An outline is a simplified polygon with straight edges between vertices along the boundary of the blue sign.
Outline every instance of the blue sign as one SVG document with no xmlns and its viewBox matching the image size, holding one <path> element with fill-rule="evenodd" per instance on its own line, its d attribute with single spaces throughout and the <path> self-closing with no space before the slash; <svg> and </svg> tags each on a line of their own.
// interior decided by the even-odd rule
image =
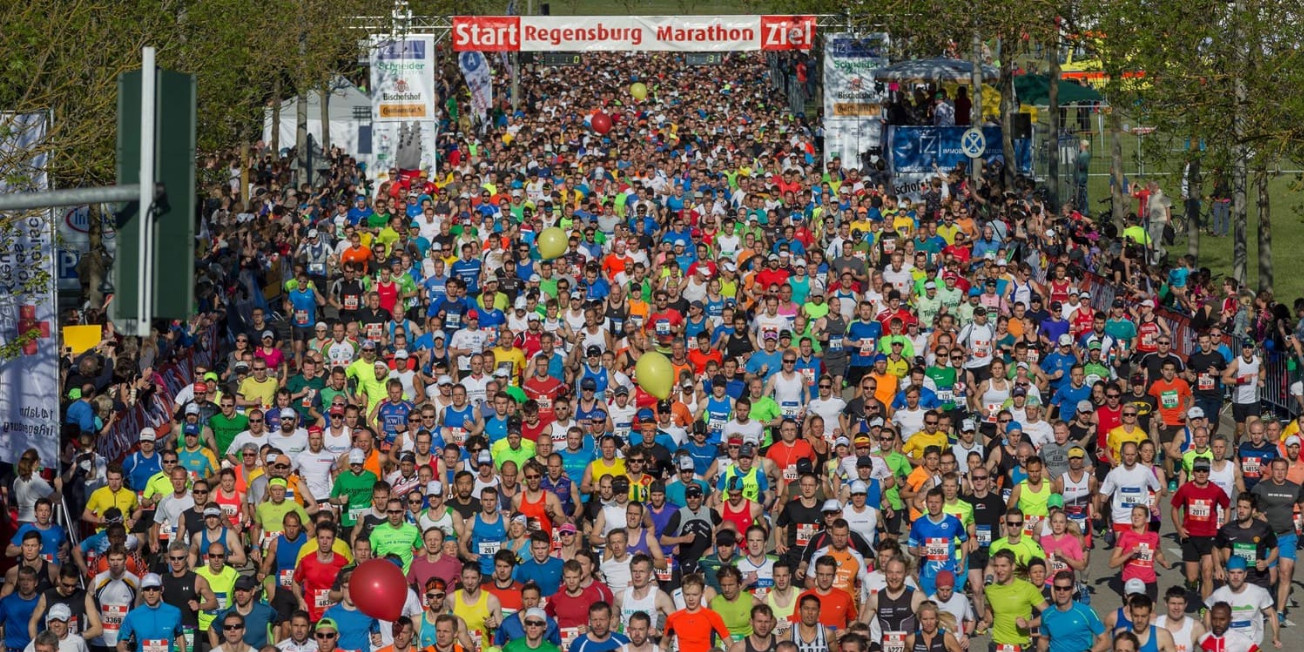
<svg viewBox="0 0 1304 652">
<path fill-rule="evenodd" d="M 378 45 L 377 59 L 385 60 L 426 60 L 426 42 L 422 40 L 391 40 L 383 42 Z"/>
<path fill-rule="evenodd" d="M 894 174 L 908 174 L 931 173 L 935 167 L 944 170 L 950 170 L 961 164 L 967 165 L 970 161 L 963 148 L 963 135 L 969 128 L 963 127 L 889 126 L 888 134 L 889 163 Z M 1004 161 L 1000 126 L 986 126 L 981 129 L 987 145 L 983 157 L 988 164 Z M 1030 139 L 1017 139 L 1013 141 L 1018 173 L 1029 176 L 1032 172 L 1032 148 Z"/>
</svg>

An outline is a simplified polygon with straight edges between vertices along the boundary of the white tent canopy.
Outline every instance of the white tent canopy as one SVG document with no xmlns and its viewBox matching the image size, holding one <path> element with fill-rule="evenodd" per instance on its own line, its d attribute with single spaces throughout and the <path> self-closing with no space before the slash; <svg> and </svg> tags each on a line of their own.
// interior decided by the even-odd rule
<svg viewBox="0 0 1304 652">
<path fill-rule="evenodd" d="M 342 76 L 332 80 L 329 98 L 329 128 L 330 144 L 356 156 L 360 151 L 360 129 L 370 127 L 371 98 Z M 280 148 L 294 147 L 296 138 L 296 114 L 298 97 L 291 97 L 281 103 L 278 129 Z M 321 93 L 314 88 L 307 96 L 307 130 L 316 143 L 321 143 Z M 263 140 L 270 145 L 272 139 L 273 111 L 268 107 L 265 111 Z M 366 119 L 355 118 L 355 108 L 359 116 L 366 115 Z"/>
</svg>

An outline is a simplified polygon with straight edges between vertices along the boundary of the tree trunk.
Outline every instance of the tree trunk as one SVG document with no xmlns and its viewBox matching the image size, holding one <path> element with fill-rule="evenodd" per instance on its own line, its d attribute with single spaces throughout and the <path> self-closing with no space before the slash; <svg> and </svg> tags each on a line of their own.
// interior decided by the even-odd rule
<svg viewBox="0 0 1304 652">
<path fill-rule="evenodd" d="M 1111 138 L 1111 150 L 1110 167 L 1111 179 L 1112 217 L 1114 221 L 1121 225 L 1127 212 L 1128 201 L 1127 196 L 1124 192 L 1124 178 L 1122 144 L 1123 134 L 1121 123 L 1121 116 L 1119 110 L 1114 109 L 1109 112 L 1109 130 Z"/>
<path fill-rule="evenodd" d="M 250 170 L 252 162 L 250 156 L 250 144 L 247 138 L 241 141 L 239 153 L 240 161 L 240 187 L 239 191 L 241 203 L 247 208 L 249 205 Z"/>
<path fill-rule="evenodd" d="M 1188 248 L 1187 253 L 1194 260 L 1198 261 L 1200 244 L 1200 232 L 1199 217 L 1198 213 L 1193 216 L 1188 216 L 1186 223 L 1186 233 L 1188 241 Z M 1192 184 L 1191 192 L 1195 201 L 1201 201 L 1199 190 Z M 1183 201 L 1182 210 L 1186 212 L 1186 203 L 1190 199 Z"/>
<path fill-rule="evenodd" d="M 320 111 L 321 129 L 320 145 L 323 158 L 327 158 L 331 143 L 329 130 L 330 118 L 329 104 L 332 94 L 332 81 L 327 81 L 323 86 L 321 93 Z"/>
<path fill-rule="evenodd" d="M 269 144 L 270 149 L 274 156 L 279 156 L 280 144 L 280 129 L 279 129 L 282 98 L 281 94 L 282 90 L 282 81 L 278 75 L 274 82 L 272 97 L 272 123 L 271 138 Z"/>
<path fill-rule="evenodd" d="M 298 174 L 295 185 L 302 183 L 305 176 L 305 169 L 308 156 L 309 141 L 308 136 L 308 94 L 300 93 L 296 99 L 296 138 L 295 145 L 296 151 L 295 164 Z"/>
<path fill-rule="evenodd" d="M 1047 145 L 1049 152 L 1048 162 L 1049 192 L 1049 202 L 1051 210 L 1058 212 L 1060 199 L 1059 195 L 1060 185 L 1060 136 L 1061 124 L 1058 95 L 1059 91 L 1058 87 L 1061 71 L 1058 53 L 1060 46 L 1060 31 L 1057 27 L 1054 32 L 1048 54 L 1048 104 L 1050 132 Z M 1078 209 L 1087 212 L 1086 207 L 1078 207 Z"/>
<path fill-rule="evenodd" d="M 100 203 L 90 203 L 88 210 L 88 250 L 82 257 L 78 264 L 78 273 L 83 298 L 88 306 L 98 309 L 103 306 L 104 297 L 100 291 L 100 287 L 106 276 L 107 271 L 103 251 L 103 219 Z"/>
<path fill-rule="evenodd" d="M 1232 172 L 1232 204 L 1231 208 L 1233 225 L 1233 276 L 1242 287 L 1246 282 L 1248 262 L 1247 225 L 1248 200 L 1247 196 L 1248 154 L 1246 143 L 1245 111 L 1248 100 L 1248 92 L 1242 74 L 1242 66 L 1246 56 L 1238 52 L 1233 55 L 1233 89 L 1232 134 L 1233 149 Z M 1236 0 L 1231 18 L 1234 44 L 1242 42 L 1240 26 L 1244 9 L 1244 0 Z"/>
<path fill-rule="evenodd" d="M 1018 166 L 1014 151 L 1013 138 L 1013 118 L 1019 108 L 1014 96 L 1013 83 L 1013 66 L 1006 61 L 1012 61 L 1012 58 L 1002 56 L 1001 61 L 1000 87 L 1001 99 L 1002 127 L 1002 151 L 1005 163 L 1003 170 L 1006 190 L 1013 189 Z"/>
<path fill-rule="evenodd" d="M 1260 292 L 1269 291 L 1273 288 L 1273 273 L 1272 242 L 1269 185 L 1270 174 L 1266 168 L 1260 168 L 1256 173 L 1257 198 L 1259 215 L 1258 228 L 1258 261 L 1259 273 L 1258 284 Z"/>
</svg>

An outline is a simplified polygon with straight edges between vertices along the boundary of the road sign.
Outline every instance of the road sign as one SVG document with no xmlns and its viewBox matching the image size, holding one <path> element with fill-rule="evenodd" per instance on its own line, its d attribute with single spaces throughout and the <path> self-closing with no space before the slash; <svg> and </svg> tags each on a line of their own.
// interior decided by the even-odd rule
<svg viewBox="0 0 1304 652">
<path fill-rule="evenodd" d="M 974 128 L 970 128 L 961 136 L 961 147 L 964 154 L 970 158 L 978 158 L 982 156 L 986 148 L 985 138 L 981 130 Z"/>
</svg>

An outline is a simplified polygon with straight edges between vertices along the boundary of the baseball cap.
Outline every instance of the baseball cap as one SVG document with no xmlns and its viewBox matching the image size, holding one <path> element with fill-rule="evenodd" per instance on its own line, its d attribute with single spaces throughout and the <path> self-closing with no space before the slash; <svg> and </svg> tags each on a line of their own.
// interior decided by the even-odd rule
<svg viewBox="0 0 1304 652">
<path fill-rule="evenodd" d="M 1012 396 L 1027 396 L 1028 392 L 1026 388 L 1022 387 L 1016 387 L 1011 392 Z"/>
<path fill-rule="evenodd" d="M 139 441 L 148 441 L 152 442 L 156 441 L 157 437 L 156 431 L 151 427 L 146 427 L 141 430 L 138 437 Z"/>
<path fill-rule="evenodd" d="M 846 436 L 840 436 L 835 440 L 834 445 L 836 447 L 841 446 L 845 446 L 850 447 L 851 443 Z"/>
<path fill-rule="evenodd" d="M 47 613 L 46 618 L 46 622 L 55 621 L 67 621 L 71 619 L 72 615 L 70 608 L 67 604 L 59 603 L 51 606 Z"/>
<path fill-rule="evenodd" d="M 565 534 L 566 533 L 576 533 L 577 529 L 575 525 L 571 523 L 563 523 L 559 528 L 559 533 Z"/>
<path fill-rule="evenodd" d="M 704 494 L 702 487 L 695 482 L 688 485 L 685 489 L 685 498 L 702 497 Z"/>
<path fill-rule="evenodd" d="M 449 375 L 445 374 L 438 377 L 436 385 L 450 385 L 454 384 L 453 378 Z"/>
<path fill-rule="evenodd" d="M 270 330 L 266 330 L 261 333 L 261 339 L 274 339 L 274 332 Z"/>
<path fill-rule="evenodd" d="M 1068 450 L 1067 456 L 1069 459 L 1078 458 L 1085 458 L 1087 452 L 1080 446 L 1073 446 Z"/>
<path fill-rule="evenodd" d="M 220 517 L 223 515 L 222 511 L 220 507 L 208 507 L 203 510 L 203 517 L 213 516 Z"/>
<path fill-rule="evenodd" d="M 715 541 L 717 546 L 732 546 L 737 544 L 737 537 L 734 530 L 719 530 L 715 536 Z"/>
<path fill-rule="evenodd" d="M 277 487 L 288 488 L 288 482 L 283 478 L 273 478 L 267 483 L 271 487 Z"/>
<path fill-rule="evenodd" d="M 324 618 L 318 621 L 315 629 L 319 631 L 323 629 L 331 629 L 338 632 L 339 630 L 338 626 L 334 620 L 329 618 Z"/>
<path fill-rule="evenodd" d="M 1047 508 L 1064 508 L 1064 503 L 1063 498 L 1061 494 L 1052 493 L 1047 500 Z"/>
<path fill-rule="evenodd" d="M 1073 340 L 1072 336 L 1066 333 L 1067 334 L 1061 334 L 1058 339 L 1058 344 L 1061 346 L 1069 346 L 1072 344 Z"/>
<path fill-rule="evenodd" d="M 1076 408 L 1076 412 L 1094 412 L 1095 407 L 1090 401 L 1086 400 L 1082 400 L 1077 403 Z"/>
<path fill-rule="evenodd" d="M 477 457 L 477 464 L 492 464 L 492 457 L 491 453 L 487 450 L 481 450 Z"/>
<path fill-rule="evenodd" d="M 601 349 L 597 346 L 593 345 L 589 345 L 585 351 L 587 357 L 600 357 L 602 353 Z"/>
<path fill-rule="evenodd" d="M 823 512 L 842 512 L 842 505 L 837 499 L 828 499 L 823 503 L 821 510 Z"/>
<path fill-rule="evenodd" d="M 1233 554 L 1226 562 L 1225 567 L 1228 570 L 1247 570 L 1248 564 L 1244 558 Z M 1140 582 L 1137 578 L 1129 581 L 1129 583 L 1133 581 Z"/>
<path fill-rule="evenodd" d="M 283 420 L 289 419 L 292 420 L 297 418 L 297 413 L 294 409 L 290 408 L 283 408 L 280 412 L 280 418 Z"/>
<path fill-rule="evenodd" d="M 161 588 L 162 584 L 161 577 L 155 573 L 147 573 L 141 581 L 141 587 L 142 589 L 154 587 Z"/>
<path fill-rule="evenodd" d="M 678 464 L 678 469 L 682 471 L 685 470 L 695 470 L 695 465 L 693 460 L 689 457 L 680 457 Z"/>
<path fill-rule="evenodd" d="M 1146 594 L 1146 585 L 1144 581 L 1138 578 L 1134 578 L 1127 581 L 1124 585 L 1124 595 L 1140 594 L 1142 595 Z M 1240 559 L 1243 565 L 1244 560 L 1233 555 L 1231 559 Z M 1232 565 L 1230 559 L 1227 566 L 1230 569 Z"/>
<path fill-rule="evenodd" d="M 615 388 L 614 393 L 616 395 L 629 395 L 629 388 L 622 385 L 620 385 Z"/>
<path fill-rule="evenodd" d="M 868 485 L 864 482 L 860 480 L 855 480 L 850 485 L 850 495 L 863 494 L 868 494 Z"/>
<path fill-rule="evenodd" d="M 1291 446 L 1301 446 L 1301 439 L 1295 435 L 1288 436 L 1285 441 L 1285 445 L 1288 447 Z"/>
<path fill-rule="evenodd" d="M 1198 406 L 1192 406 L 1187 413 L 1187 419 L 1194 419 L 1205 418 L 1204 412 L 1202 408 Z"/>
<path fill-rule="evenodd" d="M 364 464 L 366 460 L 366 454 L 359 449 L 353 449 L 349 451 L 349 464 Z"/>
<path fill-rule="evenodd" d="M 258 587 L 258 582 L 254 576 L 241 575 L 235 582 L 234 585 L 234 590 L 250 591 L 254 590 Z"/>
<path fill-rule="evenodd" d="M 545 611 L 537 607 L 526 609 L 522 617 L 522 622 L 526 622 L 532 620 L 544 623 L 546 623 L 547 619 Z"/>
<path fill-rule="evenodd" d="M 397 359 L 407 359 L 409 356 L 408 352 L 404 349 L 397 349 L 394 353 L 394 357 Z"/>
<path fill-rule="evenodd" d="M 597 386 L 596 380 L 592 378 L 585 378 L 581 381 L 580 386 L 582 390 L 596 390 Z"/>
<path fill-rule="evenodd" d="M 426 491 L 426 495 L 439 496 L 443 495 L 443 487 L 441 482 L 437 480 L 433 480 L 427 484 Z"/>
<path fill-rule="evenodd" d="M 196 403 L 191 402 L 186 405 L 185 410 L 185 415 L 199 415 L 201 412 L 200 406 Z M 198 386 L 201 384 L 196 384 L 196 392 L 200 391 Z"/>
<path fill-rule="evenodd" d="M 977 430 L 977 427 L 975 421 L 971 419 L 964 419 L 961 424 L 961 430 L 965 432 L 972 432 Z"/>
<path fill-rule="evenodd" d="M 1200 470 L 1209 471 L 1211 468 L 1211 461 L 1207 458 L 1199 457 L 1192 461 L 1192 471 Z"/>
</svg>

